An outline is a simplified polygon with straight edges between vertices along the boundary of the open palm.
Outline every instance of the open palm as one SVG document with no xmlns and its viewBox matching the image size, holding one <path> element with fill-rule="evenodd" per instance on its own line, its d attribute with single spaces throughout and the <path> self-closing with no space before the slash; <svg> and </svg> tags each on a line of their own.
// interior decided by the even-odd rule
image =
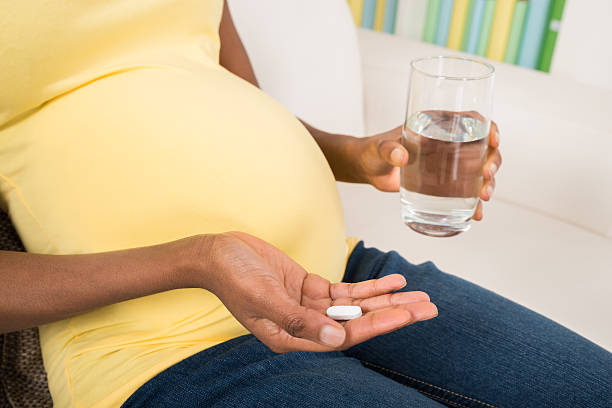
<svg viewBox="0 0 612 408">
<path fill-rule="evenodd" d="M 389 293 L 402 288 L 407 283 L 401 275 L 390 275 L 379 279 L 356 283 L 331 283 L 320 276 L 308 273 L 281 251 L 266 242 L 245 233 L 233 232 L 218 236 L 214 245 L 215 263 L 220 271 L 218 283 L 211 289 L 239 321 L 267 346 L 277 352 L 302 351 L 327 351 L 347 348 L 376 336 L 392 331 L 411 323 L 437 316 L 437 309 L 429 300 L 428 295 L 422 292 L 405 292 Z M 333 305 L 360 305 L 364 313 L 362 317 L 343 323 L 336 322 L 325 315 L 326 309 Z"/>
</svg>

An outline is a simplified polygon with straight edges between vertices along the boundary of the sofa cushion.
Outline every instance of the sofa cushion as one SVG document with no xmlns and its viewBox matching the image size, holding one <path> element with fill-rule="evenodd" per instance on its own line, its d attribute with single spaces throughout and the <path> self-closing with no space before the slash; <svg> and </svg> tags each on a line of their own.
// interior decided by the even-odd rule
<svg viewBox="0 0 612 408">
<path fill-rule="evenodd" d="M 378 192 L 369 186 L 338 183 L 343 204 L 348 235 L 362 238 L 368 246 L 374 246 L 384 250 L 396 250 L 412 263 L 432 261 L 442 270 L 481 285 L 547 316 L 612 351 L 612 326 L 603 322 L 608 311 L 612 310 L 612 299 L 609 295 L 609 289 L 612 285 L 612 240 L 581 228 L 513 204 L 494 199 L 484 210 L 484 221 L 473 222 L 471 230 L 451 238 L 431 238 L 416 233 L 403 224 L 400 215 L 399 194 Z"/>
</svg>

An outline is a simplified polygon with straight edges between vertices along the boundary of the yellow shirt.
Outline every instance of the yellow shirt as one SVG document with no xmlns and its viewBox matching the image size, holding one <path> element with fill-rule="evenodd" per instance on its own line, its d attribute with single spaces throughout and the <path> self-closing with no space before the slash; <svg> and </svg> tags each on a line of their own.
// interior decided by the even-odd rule
<svg viewBox="0 0 612 408">
<path fill-rule="evenodd" d="M 9 212 L 29 252 L 56 254 L 91 253 L 160 243 L 195 234 L 239 230 L 256 235 L 283 250 L 306 269 L 336 282 L 341 278 L 347 252 L 341 208 L 333 176 L 320 150 L 310 135 L 292 115 L 259 90 L 223 69 L 218 63 L 219 43 L 218 30 L 223 0 L 0 0 L 0 205 Z M 40 328 L 43 355 L 51 392 L 56 407 L 118 407 L 132 392 L 157 373 L 192 354 L 246 332 L 214 295 L 201 289 L 181 289 L 115 304 Z"/>
</svg>

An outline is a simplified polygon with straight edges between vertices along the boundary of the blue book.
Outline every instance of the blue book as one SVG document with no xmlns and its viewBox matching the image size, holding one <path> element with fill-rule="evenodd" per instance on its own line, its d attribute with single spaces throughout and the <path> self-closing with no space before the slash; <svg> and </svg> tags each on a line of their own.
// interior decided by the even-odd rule
<svg viewBox="0 0 612 408">
<path fill-rule="evenodd" d="M 528 5 L 527 14 L 525 18 L 524 27 L 517 63 L 517 64 L 525 67 L 535 69 L 538 65 L 540 53 L 547 28 L 547 23 L 549 15 L 551 2 L 550 0 L 531 0 Z"/>
<path fill-rule="evenodd" d="M 441 0 L 438 21 L 437 30 L 435 38 L 435 44 L 446 47 L 447 43 L 453 6 L 453 0 Z"/>
<path fill-rule="evenodd" d="M 398 0 L 386 0 L 386 6 L 385 10 L 383 28 L 383 32 L 390 33 L 395 33 L 395 24 Z"/>
<path fill-rule="evenodd" d="M 470 20 L 470 26 L 466 28 L 468 31 L 465 51 L 472 54 L 476 54 L 477 52 L 478 45 L 480 33 L 482 26 L 484 12 L 485 6 L 485 0 L 473 0 L 472 10 L 472 14 Z"/>
<path fill-rule="evenodd" d="M 361 23 L 361 27 L 366 28 L 373 29 L 374 27 L 375 16 L 376 8 L 376 0 L 364 0 L 363 5 L 362 18 Z"/>
</svg>

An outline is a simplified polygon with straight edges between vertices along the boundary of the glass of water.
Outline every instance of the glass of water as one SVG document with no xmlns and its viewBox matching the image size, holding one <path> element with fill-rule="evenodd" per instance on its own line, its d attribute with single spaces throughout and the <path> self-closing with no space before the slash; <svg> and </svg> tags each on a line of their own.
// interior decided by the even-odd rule
<svg viewBox="0 0 612 408">
<path fill-rule="evenodd" d="M 483 179 L 483 167 L 486 161 L 492 106 L 492 92 L 495 69 L 489 64 L 465 58 L 441 56 L 419 59 L 412 62 L 406 117 L 401 141 L 409 153 L 409 161 L 401 170 L 400 194 L 403 220 L 413 230 L 426 235 L 438 237 L 452 236 L 469 229 L 471 219 L 477 206 Z"/>
</svg>

